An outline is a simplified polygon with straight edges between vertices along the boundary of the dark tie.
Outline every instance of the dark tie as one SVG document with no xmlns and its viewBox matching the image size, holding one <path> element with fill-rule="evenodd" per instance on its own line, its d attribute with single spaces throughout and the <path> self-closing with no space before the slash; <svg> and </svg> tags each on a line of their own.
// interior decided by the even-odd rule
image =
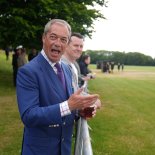
<svg viewBox="0 0 155 155">
<path fill-rule="evenodd" d="M 62 84 L 64 88 L 65 91 L 66 89 L 65 80 L 63 72 L 61 67 L 59 63 L 56 63 L 55 66 L 57 69 L 57 75 Z"/>
</svg>

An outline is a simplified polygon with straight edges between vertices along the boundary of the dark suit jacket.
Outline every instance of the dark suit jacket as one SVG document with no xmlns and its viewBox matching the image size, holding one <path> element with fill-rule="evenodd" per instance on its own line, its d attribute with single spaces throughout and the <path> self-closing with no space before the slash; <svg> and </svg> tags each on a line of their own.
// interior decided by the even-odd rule
<svg viewBox="0 0 155 155">
<path fill-rule="evenodd" d="M 72 114 L 61 118 L 59 103 L 60 103 L 68 99 L 73 92 L 71 78 L 71 73 L 69 69 L 66 65 L 62 63 L 62 67 L 65 75 L 67 90 L 67 95 L 63 90 L 63 88 L 57 76 L 52 68 L 49 64 L 41 54 L 36 57 L 29 63 L 19 69 L 17 77 L 17 93 L 18 105 L 21 118 L 24 124 L 24 131 L 23 140 L 22 155 L 70 155 L 71 142 L 73 123 L 76 115 L 72 112 Z"/>
</svg>

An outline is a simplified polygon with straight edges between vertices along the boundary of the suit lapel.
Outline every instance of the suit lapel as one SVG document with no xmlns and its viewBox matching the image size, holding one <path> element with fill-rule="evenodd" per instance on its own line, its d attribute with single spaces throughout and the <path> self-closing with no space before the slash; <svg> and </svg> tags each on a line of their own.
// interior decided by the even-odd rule
<svg viewBox="0 0 155 155">
<path fill-rule="evenodd" d="M 53 89 L 57 92 L 62 99 L 64 98 L 65 94 L 65 92 L 61 83 L 52 67 L 50 65 L 42 55 L 43 54 L 39 54 L 38 57 L 38 64 L 39 64 L 44 76 L 45 76 L 49 77 L 47 78 L 49 82 L 48 82 L 49 84 L 52 88 Z"/>
<path fill-rule="evenodd" d="M 69 67 L 62 62 L 62 67 L 64 74 L 66 82 L 67 91 L 70 97 L 70 95 L 71 95 L 73 91 L 71 77 L 71 73 Z M 70 76 L 69 77 L 69 75 L 70 75 Z"/>
</svg>

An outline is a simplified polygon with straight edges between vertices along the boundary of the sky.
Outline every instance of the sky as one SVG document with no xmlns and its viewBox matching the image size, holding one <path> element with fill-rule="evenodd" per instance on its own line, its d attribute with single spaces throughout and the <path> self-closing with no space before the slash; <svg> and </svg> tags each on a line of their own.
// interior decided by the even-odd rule
<svg viewBox="0 0 155 155">
<path fill-rule="evenodd" d="M 155 4 L 155 0 L 109 0 L 108 7 L 105 7 L 101 8 L 101 12 L 103 13 L 106 18 L 106 20 L 102 19 L 94 22 L 95 26 L 94 27 L 95 32 L 92 35 L 92 39 L 86 38 L 85 39 L 84 51 L 85 50 L 106 50 L 110 51 L 131 52 L 137 52 L 142 53 L 150 56 L 155 59 L 155 10 L 154 8 Z"/>
</svg>

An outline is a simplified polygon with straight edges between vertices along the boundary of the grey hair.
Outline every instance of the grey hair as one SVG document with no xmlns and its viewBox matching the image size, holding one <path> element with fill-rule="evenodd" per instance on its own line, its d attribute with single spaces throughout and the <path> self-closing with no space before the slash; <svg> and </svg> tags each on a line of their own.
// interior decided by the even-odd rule
<svg viewBox="0 0 155 155">
<path fill-rule="evenodd" d="M 44 30 L 44 34 L 48 34 L 47 33 L 49 30 L 51 25 L 56 24 L 54 23 L 59 23 L 63 25 L 67 26 L 69 33 L 69 40 L 71 36 L 71 26 L 68 24 L 69 23 L 64 20 L 60 19 L 53 19 L 49 21 L 45 26 Z"/>
</svg>

